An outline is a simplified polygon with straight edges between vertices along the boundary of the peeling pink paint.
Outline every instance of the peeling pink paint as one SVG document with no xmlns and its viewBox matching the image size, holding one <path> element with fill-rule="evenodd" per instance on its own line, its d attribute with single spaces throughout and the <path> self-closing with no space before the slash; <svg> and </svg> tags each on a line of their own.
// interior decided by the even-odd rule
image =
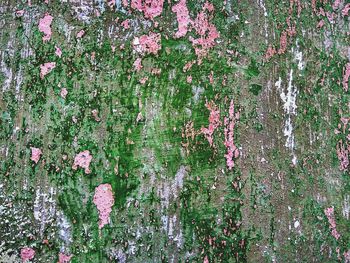
<svg viewBox="0 0 350 263">
<path fill-rule="evenodd" d="M 161 43 L 160 45 L 161 39 L 161 35 L 158 33 L 154 33 L 152 32 L 148 34 L 150 35 L 143 35 L 139 37 L 135 37 L 133 41 L 133 45 L 135 50 L 143 54 L 152 54 L 156 55 L 161 48 Z"/>
<path fill-rule="evenodd" d="M 137 9 L 138 11 L 143 12 L 145 17 L 153 20 L 156 17 L 160 15 L 161 15 L 163 8 L 164 0 L 131 0 L 131 6 L 133 9 Z"/>
<path fill-rule="evenodd" d="M 349 3 L 343 8 L 342 13 L 343 16 L 347 16 L 349 14 L 350 8 L 350 3 Z"/>
<path fill-rule="evenodd" d="M 85 31 L 84 30 L 80 30 L 77 34 L 76 37 L 78 38 L 82 38 L 85 33 Z"/>
<path fill-rule="evenodd" d="M 228 169 L 231 170 L 234 166 L 234 158 L 238 158 L 239 154 L 239 149 L 235 146 L 234 141 L 234 129 L 236 122 L 239 118 L 239 112 L 234 113 L 234 105 L 233 100 L 231 100 L 229 110 L 229 117 L 225 117 L 224 119 L 224 123 L 225 127 L 224 130 L 225 140 L 224 144 L 227 149 L 227 153 L 225 154 L 226 162 Z"/>
<path fill-rule="evenodd" d="M 66 263 L 70 262 L 70 261 L 72 257 L 72 255 L 67 255 L 63 253 L 59 253 L 59 262 L 57 263 Z"/>
<path fill-rule="evenodd" d="M 209 120 L 209 124 L 208 128 L 202 127 L 201 130 L 202 134 L 204 134 L 210 145 L 211 146 L 213 146 L 213 135 L 215 130 L 221 125 L 220 116 L 220 111 L 217 107 L 213 101 L 209 102 L 207 102 L 206 105 L 207 108 L 210 112 Z"/>
<path fill-rule="evenodd" d="M 175 38 L 179 38 L 184 36 L 186 35 L 188 30 L 188 26 L 192 23 L 191 18 L 190 18 L 188 9 L 186 5 L 186 0 L 180 0 L 177 4 L 172 7 L 172 12 L 176 13 L 177 20 L 178 24 L 178 29 L 176 33 L 175 34 Z"/>
<path fill-rule="evenodd" d="M 332 207 L 324 209 L 324 212 L 328 219 L 329 224 L 330 224 L 329 228 L 333 231 L 331 231 L 333 237 L 337 239 L 339 239 L 340 235 L 337 231 L 336 228 L 336 224 L 334 214 L 334 208 Z"/>
<path fill-rule="evenodd" d="M 35 250 L 31 248 L 27 247 L 23 248 L 22 247 L 20 254 L 22 261 L 22 262 L 26 262 L 29 261 L 34 258 L 35 254 Z"/>
<path fill-rule="evenodd" d="M 92 156 L 91 156 L 89 151 L 87 150 L 84 151 L 77 154 L 74 160 L 74 163 L 72 167 L 73 170 L 77 170 L 78 167 L 85 169 L 85 173 L 88 174 L 91 172 L 89 168 L 90 163 L 92 159 Z"/>
<path fill-rule="evenodd" d="M 49 62 L 45 63 L 41 65 L 40 66 L 40 77 L 43 79 L 45 75 L 46 75 L 52 71 L 56 66 L 56 63 L 54 62 Z"/>
<path fill-rule="evenodd" d="M 56 48 L 55 53 L 58 57 L 61 57 L 62 53 L 62 51 L 59 47 L 55 46 L 55 50 Z"/>
<path fill-rule="evenodd" d="M 138 72 L 139 71 L 143 68 L 142 64 L 142 60 L 141 58 L 137 58 L 133 64 L 134 69 Z"/>
<path fill-rule="evenodd" d="M 37 162 L 39 161 L 42 154 L 42 153 L 41 149 L 33 147 L 31 147 L 31 160 L 35 162 L 35 163 L 39 163 Z"/>
<path fill-rule="evenodd" d="M 350 74 L 350 62 L 346 64 L 344 71 L 343 80 L 342 82 L 343 88 L 345 91 L 346 93 L 348 90 L 348 85 Z"/>
<path fill-rule="evenodd" d="M 63 99 L 65 99 L 68 93 L 67 89 L 66 88 L 62 88 L 60 94 Z"/>
<path fill-rule="evenodd" d="M 38 27 L 40 32 L 44 33 L 44 35 L 42 38 L 44 42 L 47 41 L 49 41 L 51 38 L 52 33 L 51 28 L 51 24 L 53 20 L 53 18 L 50 14 L 46 13 L 44 17 L 39 20 L 39 25 Z"/>
<path fill-rule="evenodd" d="M 102 184 L 97 187 L 96 187 L 94 196 L 93 201 L 97 208 L 99 213 L 99 220 L 100 218 L 99 225 L 99 229 L 103 228 L 104 225 L 108 224 L 109 218 L 109 216 L 112 210 L 112 206 L 114 205 L 114 199 L 112 191 L 112 188 L 110 184 Z"/>
</svg>

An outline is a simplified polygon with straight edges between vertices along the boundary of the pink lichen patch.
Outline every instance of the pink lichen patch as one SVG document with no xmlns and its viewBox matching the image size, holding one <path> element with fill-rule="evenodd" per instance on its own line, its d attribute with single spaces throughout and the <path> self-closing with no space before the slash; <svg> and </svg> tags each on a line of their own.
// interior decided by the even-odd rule
<svg viewBox="0 0 350 263">
<path fill-rule="evenodd" d="M 221 125 L 220 116 L 220 111 L 213 101 L 206 103 L 206 108 L 210 111 L 209 120 L 209 124 L 208 128 L 202 127 L 201 130 L 202 134 L 204 134 L 210 145 L 211 146 L 213 146 L 213 135 L 215 130 Z"/>
<path fill-rule="evenodd" d="M 139 71 L 143 68 L 142 64 L 142 60 L 141 58 L 137 58 L 134 62 L 133 65 L 134 69 L 138 72 Z"/>
<path fill-rule="evenodd" d="M 47 13 L 46 13 L 44 17 L 39 20 L 39 25 L 38 27 L 40 32 L 44 33 L 44 36 L 42 37 L 43 41 L 49 41 L 51 38 L 52 33 L 51 28 L 51 24 L 53 20 L 53 17 Z"/>
<path fill-rule="evenodd" d="M 186 0 L 180 0 L 177 4 L 172 7 L 172 12 L 176 13 L 177 20 L 178 24 L 178 29 L 176 33 L 175 34 L 175 38 L 179 38 L 184 36 L 186 35 L 188 31 L 188 27 L 191 23 L 192 22 L 190 17 L 188 9 L 186 5 Z"/>
<path fill-rule="evenodd" d="M 334 238 L 339 239 L 340 235 L 337 231 L 336 229 L 336 225 L 334 213 L 334 208 L 332 207 L 324 209 L 324 212 L 328 219 L 329 225 L 330 223 L 329 227 L 331 230 L 332 235 Z"/>
<path fill-rule="evenodd" d="M 39 160 L 42 154 L 42 153 L 41 149 L 33 147 L 31 147 L 31 160 L 35 162 L 36 163 L 38 163 Z"/>
<path fill-rule="evenodd" d="M 127 18 L 126 20 L 124 20 L 121 24 L 121 26 L 125 29 L 129 29 L 130 28 L 129 21 Z"/>
<path fill-rule="evenodd" d="M 239 118 L 239 112 L 235 113 L 233 100 L 231 100 L 229 110 L 229 116 L 224 118 L 224 126 L 225 124 L 224 132 L 225 140 L 224 144 L 227 150 L 227 153 L 225 154 L 226 162 L 228 169 L 231 170 L 234 166 L 234 158 L 238 158 L 239 154 L 239 149 L 235 146 L 234 141 L 234 130 L 236 122 Z"/>
<path fill-rule="evenodd" d="M 89 168 L 90 163 L 92 159 L 92 156 L 91 156 L 89 151 L 87 150 L 84 151 L 79 153 L 78 153 L 75 158 L 74 161 L 72 168 L 74 170 L 75 170 L 79 167 L 85 169 L 85 173 L 88 174 L 91 172 Z"/>
<path fill-rule="evenodd" d="M 131 7 L 138 10 L 138 11 L 143 12 L 145 17 L 153 20 L 156 17 L 160 15 L 161 15 L 163 8 L 164 0 L 131 0 Z"/>
<path fill-rule="evenodd" d="M 278 51 L 278 54 L 281 54 L 285 53 L 287 46 L 287 35 L 286 31 L 283 31 L 280 38 L 280 47 Z"/>
<path fill-rule="evenodd" d="M 45 75 L 46 75 L 52 71 L 56 66 L 56 63 L 54 62 L 49 62 L 45 63 L 41 65 L 40 66 L 40 77 L 43 79 Z"/>
<path fill-rule="evenodd" d="M 112 188 L 110 184 L 102 184 L 97 187 L 96 187 L 94 196 L 93 201 L 96 206 L 99 213 L 99 229 L 103 228 L 104 225 L 108 224 L 109 218 L 109 216 L 112 210 L 112 206 L 114 205 L 114 199 L 112 191 Z"/>
<path fill-rule="evenodd" d="M 345 146 L 342 140 L 340 140 L 337 145 L 337 150 L 336 148 L 337 154 L 337 156 L 340 163 L 339 169 L 342 170 L 347 170 L 347 169 L 349 165 L 349 155 L 350 147 L 348 144 L 346 148 L 346 144 Z"/>
<path fill-rule="evenodd" d="M 64 99 L 65 99 L 68 93 L 68 92 L 66 88 L 62 88 L 60 92 L 61 97 Z"/>
<path fill-rule="evenodd" d="M 135 50 L 140 53 L 145 54 L 152 54 L 156 55 L 161 48 L 161 43 L 160 45 L 161 39 L 161 35 L 158 33 L 154 33 L 152 32 L 148 35 L 143 35 L 139 37 L 135 37 L 133 41 L 133 45 Z"/>
<path fill-rule="evenodd" d="M 349 4 L 345 4 L 347 5 L 343 8 L 342 13 L 343 16 L 347 16 L 349 14 L 350 8 L 350 3 L 347 3 Z"/>
<path fill-rule="evenodd" d="M 342 82 L 343 88 L 347 93 L 348 89 L 348 85 L 350 74 L 350 62 L 348 63 L 347 63 L 344 70 L 343 80 Z"/>
<path fill-rule="evenodd" d="M 55 46 L 55 54 L 59 57 L 61 57 L 62 53 L 62 51 L 59 47 Z"/>
<path fill-rule="evenodd" d="M 20 254 L 22 261 L 22 262 L 26 262 L 29 261 L 34 258 L 35 254 L 35 250 L 31 248 L 27 247 L 23 248 L 22 247 Z"/>
<path fill-rule="evenodd" d="M 85 33 L 85 31 L 84 30 L 80 30 L 77 34 L 76 37 L 78 38 L 82 38 Z"/>
<path fill-rule="evenodd" d="M 72 255 L 67 255 L 63 253 L 59 253 L 59 262 L 57 263 L 66 263 L 70 262 L 70 261 L 72 257 Z"/>
</svg>

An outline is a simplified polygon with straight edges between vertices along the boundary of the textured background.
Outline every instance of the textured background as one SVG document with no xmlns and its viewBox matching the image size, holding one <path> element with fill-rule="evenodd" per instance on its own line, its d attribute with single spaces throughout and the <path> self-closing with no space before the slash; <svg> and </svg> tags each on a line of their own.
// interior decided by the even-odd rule
<svg viewBox="0 0 350 263">
<path fill-rule="evenodd" d="M 350 3 L 346 0 L 292 0 L 288 1 L 266 0 L 214 0 L 207 2 L 200 0 L 46 0 L 0 0 L 0 9 L 0 262 L 83 262 L 350 262 L 350 179 L 349 175 L 350 129 L 350 105 L 348 83 L 350 72 Z"/>
</svg>

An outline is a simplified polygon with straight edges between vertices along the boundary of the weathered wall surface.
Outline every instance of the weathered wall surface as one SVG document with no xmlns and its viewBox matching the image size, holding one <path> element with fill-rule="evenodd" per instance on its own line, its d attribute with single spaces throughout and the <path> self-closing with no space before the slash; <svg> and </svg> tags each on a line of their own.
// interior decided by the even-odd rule
<svg viewBox="0 0 350 263">
<path fill-rule="evenodd" d="M 346 0 L 235 1 L 147 0 L 2 0 L 0 4 L 0 129 L 0 262 L 332 262 L 350 262 L 350 179 L 349 175 L 350 123 L 349 77 L 350 73 L 350 3 Z"/>
</svg>

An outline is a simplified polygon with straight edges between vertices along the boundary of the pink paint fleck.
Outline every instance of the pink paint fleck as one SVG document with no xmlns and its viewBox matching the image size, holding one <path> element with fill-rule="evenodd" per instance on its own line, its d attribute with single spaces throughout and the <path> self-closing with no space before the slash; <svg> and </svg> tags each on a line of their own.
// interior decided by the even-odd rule
<svg viewBox="0 0 350 263">
<path fill-rule="evenodd" d="M 348 263 L 350 262 L 350 250 L 348 250 L 348 251 L 343 253 L 344 257 L 344 259 L 345 261 L 343 262 Z"/>
<path fill-rule="evenodd" d="M 238 158 L 239 154 L 239 149 L 235 146 L 234 141 L 234 129 L 236 122 L 239 118 L 239 112 L 234 113 L 234 105 L 233 100 L 231 100 L 229 110 L 229 117 L 225 117 L 224 120 L 225 127 L 224 131 L 225 139 L 224 145 L 225 145 L 227 149 L 227 153 L 225 154 L 226 162 L 228 169 L 230 170 L 234 167 L 234 163 L 233 158 Z"/>
<path fill-rule="evenodd" d="M 72 255 L 67 255 L 63 253 L 59 253 L 59 262 L 57 263 L 66 263 L 70 262 L 70 261 L 72 257 Z"/>
<path fill-rule="evenodd" d="M 102 120 L 98 117 L 98 111 L 99 110 L 95 109 L 91 111 L 93 118 L 94 116 L 95 121 L 99 122 L 100 121 Z"/>
<path fill-rule="evenodd" d="M 207 256 L 205 256 L 203 260 L 203 263 L 209 263 L 209 260 Z"/>
<path fill-rule="evenodd" d="M 186 5 L 186 0 L 180 0 L 177 4 L 172 7 L 172 12 L 176 13 L 177 20 L 178 24 L 178 30 L 175 34 L 175 38 L 179 38 L 184 36 L 187 34 L 188 28 L 188 27 L 191 23 L 192 22 L 190 18 L 188 9 Z"/>
<path fill-rule="evenodd" d="M 324 25 L 326 23 L 322 20 L 321 19 L 317 25 L 317 28 L 322 28 Z"/>
<path fill-rule="evenodd" d="M 74 165 L 73 163 L 72 169 L 75 170 L 79 167 L 85 169 L 85 173 L 88 174 L 91 172 L 89 168 L 90 163 L 92 159 L 92 156 L 91 156 L 89 151 L 87 150 L 84 151 L 77 154 L 74 160 Z"/>
<path fill-rule="evenodd" d="M 328 219 L 329 224 L 330 224 L 329 228 L 332 230 L 331 232 L 334 238 L 339 239 L 340 235 L 337 231 L 336 228 L 336 224 L 334 214 L 334 208 L 332 207 L 324 209 L 324 212 Z"/>
<path fill-rule="evenodd" d="M 76 37 L 78 38 L 82 38 L 85 33 L 85 31 L 84 30 L 80 30 L 77 34 Z"/>
<path fill-rule="evenodd" d="M 140 81 L 141 84 L 145 84 L 147 82 L 148 78 L 148 76 L 141 78 Z"/>
<path fill-rule="evenodd" d="M 350 3 L 349 3 L 343 8 L 342 13 L 343 16 L 347 16 L 350 10 Z"/>
<path fill-rule="evenodd" d="M 115 5 L 116 1 L 114 0 L 109 0 L 107 3 L 110 8 L 112 9 Z"/>
<path fill-rule="evenodd" d="M 206 108 L 210 111 L 209 120 L 209 124 L 208 128 L 202 127 L 201 130 L 202 134 L 204 134 L 210 145 L 211 146 L 213 146 L 213 135 L 215 130 L 221 125 L 220 116 L 220 111 L 217 107 L 213 101 L 206 103 Z"/>
<path fill-rule="evenodd" d="M 29 261 L 34 258 L 35 254 L 35 250 L 31 248 L 27 247 L 23 248 L 22 247 L 20 254 L 22 261 L 22 262 L 26 262 Z"/>
<path fill-rule="evenodd" d="M 350 62 L 346 64 L 344 71 L 343 79 L 342 84 L 343 84 L 343 88 L 347 93 L 348 89 L 348 85 L 350 74 Z"/>
<path fill-rule="evenodd" d="M 53 20 L 53 17 L 47 13 L 46 13 L 44 17 L 39 20 L 39 25 L 38 27 L 40 32 L 44 33 L 44 35 L 42 38 L 44 42 L 47 41 L 49 41 L 51 38 L 52 33 L 51 28 L 51 24 Z"/>
<path fill-rule="evenodd" d="M 64 99 L 65 99 L 68 93 L 67 89 L 66 88 L 62 88 L 60 92 L 60 96 Z"/>
<path fill-rule="evenodd" d="M 152 54 L 156 55 L 161 48 L 161 43 L 160 45 L 161 39 L 161 35 L 158 33 L 154 33 L 152 32 L 148 35 L 143 35 L 139 37 L 135 37 L 133 41 L 134 49 L 139 52 L 143 54 Z"/>
<path fill-rule="evenodd" d="M 55 53 L 58 57 L 61 57 L 62 53 L 62 51 L 59 47 L 55 46 L 55 50 L 56 48 Z"/>
<path fill-rule="evenodd" d="M 38 163 L 39 160 L 42 154 L 42 153 L 41 149 L 33 147 L 31 147 L 31 160 L 35 162 L 36 163 Z"/>
<path fill-rule="evenodd" d="M 341 0 L 335 0 L 332 6 L 332 7 L 335 12 L 336 8 L 337 10 L 341 2 Z"/>
<path fill-rule="evenodd" d="M 143 68 L 142 64 L 142 60 L 141 58 L 137 58 L 133 64 L 134 69 L 138 72 Z"/>
<path fill-rule="evenodd" d="M 191 69 L 195 62 L 195 60 L 187 62 L 183 68 L 183 72 L 186 72 Z"/>
<path fill-rule="evenodd" d="M 145 17 L 153 20 L 156 17 L 160 15 L 161 15 L 163 8 L 164 0 L 131 0 L 131 7 L 138 10 L 138 11 L 143 12 Z"/>
<path fill-rule="evenodd" d="M 270 45 L 269 45 L 268 49 L 266 51 L 265 55 L 265 59 L 268 60 L 276 54 L 276 49 Z"/>
<path fill-rule="evenodd" d="M 45 75 L 46 75 L 52 71 L 56 66 L 56 63 L 54 62 L 49 62 L 45 63 L 41 65 L 40 66 L 40 77 L 43 79 Z"/>
<path fill-rule="evenodd" d="M 187 80 L 186 78 L 187 83 L 192 83 L 192 76 L 191 75 L 187 76 Z"/>
<path fill-rule="evenodd" d="M 17 17 L 22 17 L 24 14 L 24 10 L 16 10 L 15 14 L 16 14 Z"/>
<path fill-rule="evenodd" d="M 129 29 L 130 28 L 129 21 L 127 18 L 126 20 L 125 20 L 120 24 L 122 25 L 124 29 Z"/>
<path fill-rule="evenodd" d="M 347 170 L 347 169 L 349 165 L 349 146 L 347 147 L 344 145 L 342 140 L 340 140 L 337 145 L 337 153 L 338 159 L 340 163 L 340 170 Z"/>
<path fill-rule="evenodd" d="M 96 187 L 94 196 L 93 201 L 97 208 L 99 213 L 99 229 L 103 228 L 104 225 L 108 224 L 109 218 L 109 216 L 112 210 L 112 206 L 114 205 L 114 199 L 112 191 L 112 188 L 110 184 L 102 184 L 97 187 Z"/>
<path fill-rule="evenodd" d="M 287 33 L 284 31 L 283 31 L 280 38 L 280 47 L 278 51 L 278 54 L 281 54 L 285 53 L 287 46 Z"/>
</svg>

